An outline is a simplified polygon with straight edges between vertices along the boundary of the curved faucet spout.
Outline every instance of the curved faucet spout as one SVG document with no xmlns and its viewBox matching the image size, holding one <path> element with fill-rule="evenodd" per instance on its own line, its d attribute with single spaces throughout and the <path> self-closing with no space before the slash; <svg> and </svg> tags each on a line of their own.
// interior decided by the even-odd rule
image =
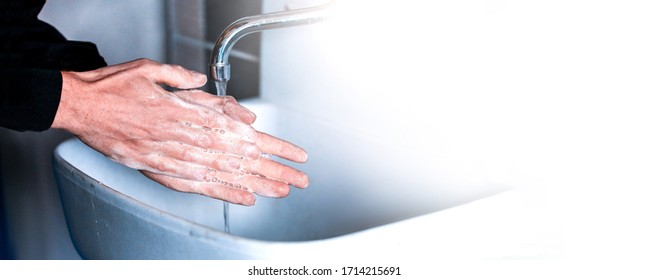
<svg viewBox="0 0 648 280">
<path fill-rule="evenodd" d="M 245 17 L 238 20 L 232 23 L 221 33 L 216 42 L 210 58 L 210 77 L 217 85 L 217 94 L 224 96 L 225 86 L 230 77 L 230 66 L 228 60 L 230 52 L 234 44 L 242 37 L 248 34 L 265 30 L 308 24 L 318 22 L 327 18 L 331 7 L 335 1 L 330 1 L 326 4 L 309 8 L 299 9 L 253 16 Z"/>
</svg>

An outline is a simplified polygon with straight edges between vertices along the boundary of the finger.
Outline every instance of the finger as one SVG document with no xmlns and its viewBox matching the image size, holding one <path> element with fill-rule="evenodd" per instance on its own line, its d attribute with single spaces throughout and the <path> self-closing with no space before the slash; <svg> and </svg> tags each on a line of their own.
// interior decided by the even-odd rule
<svg viewBox="0 0 648 280">
<path fill-rule="evenodd" d="M 184 89 L 197 88 L 203 86 L 207 81 L 206 75 L 193 71 L 188 70 L 178 65 L 174 65 L 162 64 L 160 71 L 160 75 L 155 81 L 158 83 L 163 83 L 173 87 Z"/>
<path fill-rule="evenodd" d="M 188 70 L 178 65 L 161 64 L 153 61 L 143 59 L 145 60 L 140 60 L 134 61 L 132 65 L 147 77 L 156 83 L 168 85 L 172 87 L 184 89 L 195 88 L 203 86 L 207 82 L 207 77 L 203 74 L 193 71 Z"/>
<path fill-rule="evenodd" d="M 240 169 L 245 172 L 256 174 L 274 180 L 285 182 L 299 188 L 306 188 L 309 183 L 308 177 L 305 173 L 272 160 L 261 157 L 259 159 L 253 160 L 246 159 L 242 161 Z"/>
<path fill-rule="evenodd" d="M 234 98 L 230 96 L 217 96 L 200 90 L 194 89 L 184 90 L 174 91 L 173 94 L 188 102 L 210 108 L 218 110 L 222 112 L 223 105 L 227 102 L 237 102 Z"/>
<path fill-rule="evenodd" d="M 178 98 L 164 112 L 158 112 L 156 119 L 157 123 L 154 140 L 165 141 L 169 140 L 174 141 L 183 142 L 193 146 L 224 151 L 248 157 L 256 158 L 260 156 L 260 149 L 253 143 L 256 138 L 256 131 L 251 126 L 233 119 L 217 111 L 198 105 L 192 104 Z"/>
<path fill-rule="evenodd" d="M 182 192 L 195 193 L 241 205 L 251 206 L 255 204 L 256 198 L 251 192 L 244 190 L 232 188 L 215 182 L 203 182 L 188 180 L 167 176 L 146 171 L 141 171 L 145 176 L 171 189 Z"/>
<path fill-rule="evenodd" d="M 198 165 L 194 163 L 188 162 L 162 154 L 154 153 L 142 155 L 140 158 L 141 165 L 137 168 L 140 170 L 163 175 L 189 180 L 206 182 L 211 178 L 215 176 L 213 171 L 206 167 Z"/>
<path fill-rule="evenodd" d="M 263 196 L 270 197 L 283 197 L 287 196 L 290 190 L 289 185 L 283 182 L 261 177 L 257 175 L 246 173 L 232 173 L 215 170 L 193 163 L 187 162 L 159 154 L 152 154 L 144 156 L 143 160 L 145 166 L 142 170 L 177 178 L 201 182 L 206 182 L 217 183 L 221 185 L 235 189 L 250 191 Z"/>
<path fill-rule="evenodd" d="M 246 173 L 233 173 L 212 171 L 211 175 L 213 176 L 209 180 L 213 182 L 217 182 L 234 188 L 247 189 L 259 195 L 267 197 L 280 198 L 286 197 L 290 191 L 290 186 L 284 182 L 273 180 L 268 178 L 264 178 L 257 175 Z"/>
<path fill-rule="evenodd" d="M 174 94 L 187 102 L 213 109 L 226 114 L 236 120 L 241 121 L 249 125 L 253 123 L 256 119 L 256 115 L 246 108 L 242 106 L 231 96 L 216 96 L 209 93 L 198 90 L 184 90 L 174 92 Z"/>
<path fill-rule="evenodd" d="M 246 157 L 236 156 L 201 148 L 190 146 L 182 143 L 170 142 L 162 143 L 151 143 L 147 146 L 154 148 L 158 153 L 177 160 L 196 164 L 210 169 L 232 173 L 248 173 L 262 176 L 271 180 L 283 182 L 301 188 L 307 187 L 309 182 L 308 177 L 305 173 L 290 167 L 274 161 L 260 157 L 256 160 L 252 160 Z M 194 176 L 190 178 L 198 180 L 203 180 L 206 174 L 202 173 L 193 173 L 193 175 L 189 175 L 176 171 L 177 176 Z M 158 158 L 154 157 L 149 160 L 163 160 Z"/>
<path fill-rule="evenodd" d="M 170 141 L 186 144 L 188 147 L 192 146 L 200 148 L 205 152 L 212 154 L 231 154 L 245 157 L 255 159 L 260 157 L 261 151 L 257 145 L 247 140 L 249 138 L 221 128 L 213 128 L 205 126 L 199 126 L 186 122 L 181 124 L 179 122 L 166 124 L 154 140 L 162 143 Z"/>
<path fill-rule="evenodd" d="M 256 143 L 262 152 L 278 156 L 282 158 L 296 162 L 302 163 L 307 161 L 308 156 L 305 150 L 293 144 L 270 135 L 262 132 L 257 131 L 256 136 Z"/>
<path fill-rule="evenodd" d="M 218 111 L 201 106 L 185 102 L 185 101 L 180 100 L 177 102 L 182 102 L 185 104 L 180 104 L 187 110 L 181 113 L 173 115 L 173 120 L 183 121 L 192 125 L 209 128 L 224 129 L 225 133 L 250 141 L 256 140 L 256 131 L 248 124 L 237 121 L 229 116 Z"/>
<path fill-rule="evenodd" d="M 148 145 L 156 150 L 156 151 L 169 157 L 177 159 L 181 161 L 194 163 L 211 169 L 233 173 L 236 172 L 242 172 L 242 162 L 244 157 L 230 154 L 220 151 L 218 151 L 191 146 L 183 143 L 168 141 L 170 142 L 156 143 L 152 143 Z"/>
</svg>

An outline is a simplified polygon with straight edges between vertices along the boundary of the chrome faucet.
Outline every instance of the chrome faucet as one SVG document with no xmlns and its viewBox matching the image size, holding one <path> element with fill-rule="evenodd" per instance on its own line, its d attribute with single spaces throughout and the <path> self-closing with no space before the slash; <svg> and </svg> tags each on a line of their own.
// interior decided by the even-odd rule
<svg viewBox="0 0 648 280">
<path fill-rule="evenodd" d="M 210 78 L 216 85 L 217 95 L 225 95 L 227 82 L 230 78 L 230 66 L 228 59 L 233 46 L 240 38 L 248 34 L 265 30 L 302 25 L 318 22 L 326 19 L 329 15 L 330 8 L 335 2 L 334 0 L 322 5 L 308 8 L 244 17 L 237 20 L 230 24 L 220 35 L 217 39 L 210 59 Z"/>
</svg>

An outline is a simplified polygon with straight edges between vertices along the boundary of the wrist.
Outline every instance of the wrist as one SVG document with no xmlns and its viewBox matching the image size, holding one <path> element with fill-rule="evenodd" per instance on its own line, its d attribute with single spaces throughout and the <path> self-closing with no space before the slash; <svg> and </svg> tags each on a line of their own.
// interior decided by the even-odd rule
<svg viewBox="0 0 648 280">
<path fill-rule="evenodd" d="M 54 120 L 52 124 L 52 128 L 64 129 L 73 133 L 74 133 L 76 129 L 75 120 L 78 119 L 74 116 L 77 110 L 75 106 L 79 104 L 77 96 L 77 92 L 81 88 L 79 77 L 73 72 L 67 72 L 61 71 L 62 81 L 61 96 L 59 104 Z"/>
</svg>

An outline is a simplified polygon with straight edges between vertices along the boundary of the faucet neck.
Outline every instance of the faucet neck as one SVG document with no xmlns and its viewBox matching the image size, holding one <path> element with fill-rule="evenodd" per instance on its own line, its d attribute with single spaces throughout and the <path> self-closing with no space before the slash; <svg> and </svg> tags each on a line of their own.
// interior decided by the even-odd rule
<svg viewBox="0 0 648 280">
<path fill-rule="evenodd" d="M 228 60 L 231 51 L 234 45 L 239 39 L 248 34 L 264 30 L 309 24 L 321 21 L 325 19 L 329 16 L 329 7 L 333 5 L 336 1 L 330 1 L 329 3 L 314 7 L 286 11 L 245 17 L 235 21 L 225 28 L 216 41 L 210 60 L 210 76 L 213 81 L 220 82 L 227 82 L 230 78 L 230 68 Z"/>
</svg>

